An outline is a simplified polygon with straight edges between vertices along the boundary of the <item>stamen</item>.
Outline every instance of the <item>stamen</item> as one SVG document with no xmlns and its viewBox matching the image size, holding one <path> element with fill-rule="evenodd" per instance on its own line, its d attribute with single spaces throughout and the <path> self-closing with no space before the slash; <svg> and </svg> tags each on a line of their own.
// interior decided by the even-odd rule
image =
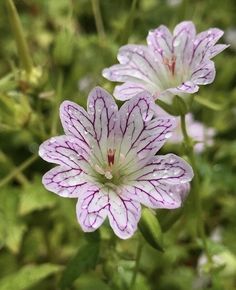
<svg viewBox="0 0 236 290">
<path fill-rule="evenodd" d="M 97 172 L 103 175 L 105 175 L 105 171 L 97 164 L 96 163 L 94 167 Z"/>
<path fill-rule="evenodd" d="M 123 163 L 125 160 L 125 158 L 124 154 L 120 153 L 120 163 Z"/>
<path fill-rule="evenodd" d="M 113 149 L 113 150 L 110 148 L 109 147 L 107 154 L 108 161 L 108 165 L 111 166 L 114 164 L 115 156 L 116 149 Z"/>
</svg>

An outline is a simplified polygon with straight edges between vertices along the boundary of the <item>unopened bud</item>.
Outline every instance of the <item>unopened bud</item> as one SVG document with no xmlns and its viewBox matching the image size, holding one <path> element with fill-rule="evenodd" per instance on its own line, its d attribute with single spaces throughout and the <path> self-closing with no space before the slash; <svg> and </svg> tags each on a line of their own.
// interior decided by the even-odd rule
<svg viewBox="0 0 236 290">
<path fill-rule="evenodd" d="M 145 208 L 146 209 L 143 209 L 141 218 L 139 224 L 139 228 L 146 241 L 154 248 L 158 250 L 163 252 L 163 240 L 162 231 L 159 223 L 157 218 L 149 209 Z"/>
</svg>

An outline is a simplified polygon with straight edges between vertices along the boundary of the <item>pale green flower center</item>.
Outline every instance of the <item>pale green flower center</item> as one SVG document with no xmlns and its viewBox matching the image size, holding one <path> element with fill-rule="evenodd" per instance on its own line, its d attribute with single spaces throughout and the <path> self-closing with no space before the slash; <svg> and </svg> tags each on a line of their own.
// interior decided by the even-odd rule
<svg viewBox="0 0 236 290">
<path fill-rule="evenodd" d="M 103 162 L 95 163 L 94 163 L 93 167 L 94 175 L 96 176 L 96 180 L 100 183 L 106 185 L 104 186 L 114 187 L 118 186 L 124 183 L 125 171 L 121 168 L 125 165 L 124 160 L 124 156 L 121 154 L 118 156 L 115 155 L 118 154 L 116 149 L 109 148 L 107 151 L 106 156 L 107 157 L 103 159 Z"/>
</svg>

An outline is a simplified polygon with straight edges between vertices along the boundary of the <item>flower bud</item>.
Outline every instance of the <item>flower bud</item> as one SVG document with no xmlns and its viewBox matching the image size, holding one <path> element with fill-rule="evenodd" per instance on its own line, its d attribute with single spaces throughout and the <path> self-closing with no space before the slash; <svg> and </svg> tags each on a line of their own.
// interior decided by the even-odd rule
<svg viewBox="0 0 236 290">
<path fill-rule="evenodd" d="M 146 209 L 143 209 L 141 218 L 139 224 L 139 228 L 146 241 L 154 248 L 158 250 L 163 252 L 163 240 L 162 231 L 159 222 L 157 218 L 149 209 L 145 208 Z"/>
<path fill-rule="evenodd" d="M 60 65 L 67 65 L 71 62 L 73 57 L 74 43 L 74 36 L 68 31 L 64 30 L 60 32 L 59 33 L 56 37 L 53 53 L 53 57 L 57 64 L 58 63 Z"/>
</svg>

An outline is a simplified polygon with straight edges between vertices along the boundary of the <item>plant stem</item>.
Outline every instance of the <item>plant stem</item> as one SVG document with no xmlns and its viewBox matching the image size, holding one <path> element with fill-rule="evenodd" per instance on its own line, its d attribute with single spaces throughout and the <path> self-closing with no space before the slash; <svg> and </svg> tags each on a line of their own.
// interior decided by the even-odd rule
<svg viewBox="0 0 236 290">
<path fill-rule="evenodd" d="M 22 172 L 20 172 L 15 176 L 18 182 L 22 185 L 27 185 L 29 183 L 28 180 Z M 15 164 L 14 164 L 10 158 L 8 158 L 2 151 L 2 153 L 10 168 L 10 170 L 15 170 L 16 168 Z"/>
<path fill-rule="evenodd" d="M 143 246 L 142 239 L 140 239 L 137 247 L 136 258 L 136 260 L 132 278 L 130 286 L 130 289 L 132 289 L 136 282 L 137 275 L 139 270 L 139 268 L 141 257 Z"/>
<path fill-rule="evenodd" d="M 131 6 L 130 12 L 129 12 L 127 20 L 125 22 L 124 28 L 122 29 L 121 34 L 121 39 L 120 43 L 121 45 L 126 44 L 130 35 L 131 29 L 132 31 L 133 24 L 135 17 L 136 9 L 138 1 L 139 0 L 133 0 Z"/>
<path fill-rule="evenodd" d="M 102 44 L 106 37 L 103 23 L 100 9 L 100 5 L 99 0 L 92 0 L 92 6 L 95 22 L 96 27 L 99 38 Z"/>
<path fill-rule="evenodd" d="M 63 78 L 63 74 L 60 72 L 58 79 L 57 88 L 56 92 L 55 105 L 53 109 L 52 121 L 51 132 L 51 136 L 56 135 L 57 135 L 58 127 L 59 114 L 58 113 L 61 99 L 62 95 Z"/>
<path fill-rule="evenodd" d="M 13 170 L 5 177 L 0 181 L 0 187 L 4 186 L 6 184 L 12 179 L 16 176 L 23 171 L 33 163 L 38 157 L 37 155 L 32 155 L 32 156 L 24 161 L 21 165 L 17 167 Z"/>
<path fill-rule="evenodd" d="M 187 133 L 185 115 L 180 115 L 181 121 L 181 126 L 182 132 L 184 139 L 185 150 L 188 157 L 190 161 L 194 173 L 194 177 L 192 181 L 192 186 L 193 200 L 195 211 L 197 218 L 197 230 L 200 237 L 203 243 L 204 249 L 210 264 L 212 262 L 212 258 L 209 252 L 208 246 L 207 244 L 205 232 L 204 225 L 202 210 L 202 205 L 200 197 L 200 190 L 199 177 L 196 162 L 193 148 L 194 144 L 192 140 Z"/>
<path fill-rule="evenodd" d="M 20 60 L 21 61 L 24 68 L 27 73 L 30 74 L 33 67 L 33 66 L 29 51 L 25 38 L 22 26 L 20 20 L 20 19 L 15 6 L 13 0 L 7 0 L 6 2 L 9 15 L 9 17 L 12 28 L 14 34 L 18 52 Z"/>
</svg>

